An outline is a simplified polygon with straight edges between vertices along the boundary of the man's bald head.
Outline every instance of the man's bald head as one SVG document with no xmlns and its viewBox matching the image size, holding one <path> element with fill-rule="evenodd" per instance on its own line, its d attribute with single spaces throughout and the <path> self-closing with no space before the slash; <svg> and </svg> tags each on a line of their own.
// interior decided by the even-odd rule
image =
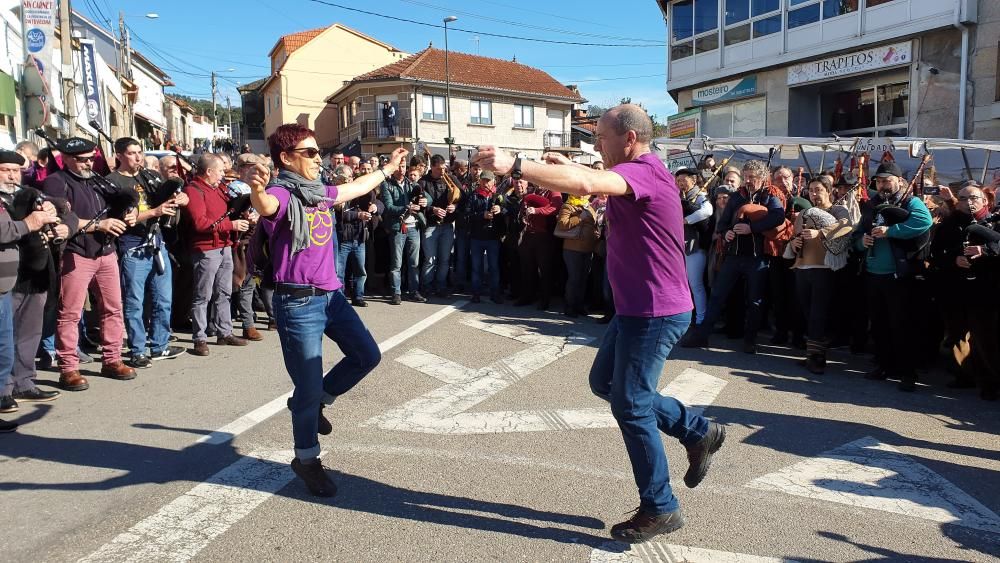
<svg viewBox="0 0 1000 563">
<path fill-rule="evenodd" d="M 634 131 L 636 136 L 636 142 L 640 144 L 649 144 L 653 137 L 653 123 L 643 108 L 634 104 L 623 104 L 609 110 L 600 119 L 605 120 L 617 134 L 623 135 L 630 131 Z"/>
</svg>

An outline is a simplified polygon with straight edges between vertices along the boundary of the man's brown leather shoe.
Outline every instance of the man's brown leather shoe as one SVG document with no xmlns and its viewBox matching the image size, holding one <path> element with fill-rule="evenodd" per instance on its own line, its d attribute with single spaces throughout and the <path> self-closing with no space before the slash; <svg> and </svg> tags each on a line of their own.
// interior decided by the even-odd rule
<svg viewBox="0 0 1000 563">
<path fill-rule="evenodd" d="M 236 346 L 248 346 L 248 341 L 242 338 L 237 337 L 231 334 L 227 336 L 219 336 L 217 340 L 217 345 Z"/>
<path fill-rule="evenodd" d="M 263 340 L 263 337 L 257 329 L 253 327 L 248 328 L 243 330 L 243 338 L 249 341 L 259 341 Z"/>
<path fill-rule="evenodd" d="M 127 366 L 122 362 L 120 361 L 115 363 L 102 365 L 101 376 L 110 378 L 121 381 L 127 381 L 135 378 L 136 374 L 135 370 Z"/>
<path fill-rule="evenodd" d="M 198 356 L 208 356 L 210 352 L 207 341 L 194 341 L 194 347 L 191 351 L 192 354 Z"/>
<path fill-rule="evenodd" d="M 82 391 L 89 388 L 89 384 L 86 378 L 82 376 L 80 372 L 76 370 L 73 371 L 61 373 L 59 382 L 62 389 L 69 391 Z"/>
</svg>

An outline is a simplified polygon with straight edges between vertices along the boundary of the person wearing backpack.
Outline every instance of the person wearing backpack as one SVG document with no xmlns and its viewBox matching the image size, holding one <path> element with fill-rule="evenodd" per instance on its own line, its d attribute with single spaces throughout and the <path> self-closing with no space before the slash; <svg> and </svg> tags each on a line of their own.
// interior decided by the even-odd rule
<svg viewBox="0 0 1000 563">
<path fill-rule="evenodd" d="M 408 152 L 404 148 L 395 149 L 388 163 L 372 172 L 340 186 L 327 186 L 320 181 L 321 160 L 315 134 L 310 128 L 294 123 L 280 126 L 268 139 L 272 159 L 280 172 L 272 181 L 266 168 L 259 164 L 244 178 L 251 187 L 251 202 L 261 217 L 258 228 L 262 227 L 268 238 L 266 246 L 273 270 L 270 281 L 274 284 L 273 306 L 285 365 L 295 388 L 287 404 L 291 412 L 295 454 L 291 466 L 313 495 L 327 497 L 335 495 L 337 488 L 320 463 L 318 434 L 331 434 L 332 426 L 322 413 L 323 408 L 348 391 L 379 364 L 381 357 L 378 345 L 342 292 L 334 255 L 330 248 L 334 240 L 333 208 L 335 204 L 352 201 L 373 191 L 401 166 Z M 334 340 L 345 357 L 324 374 L 322 352 L 324 335 Z M 256 241 L 251 241 L 253 262 L 258 263 Z"/>
</svg>

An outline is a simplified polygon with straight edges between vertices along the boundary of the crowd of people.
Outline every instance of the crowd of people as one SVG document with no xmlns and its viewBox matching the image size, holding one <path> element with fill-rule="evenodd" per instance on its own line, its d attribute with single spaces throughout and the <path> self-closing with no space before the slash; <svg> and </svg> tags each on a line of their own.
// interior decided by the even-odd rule
<svg viewBox="0 0 1000 563">
<path fill-rule="evenodd" d="M 707 347 L 714 332 L 743 340 L 743 352 L 756 353 L 759 333 L 772 325 L 771 344 L 804 349 L 803 368 L 822 375 L 829 349 L 845 346 L 855 353 L 874 352 L 876 366 L 867 379 L 899 379 L 899 389 L 913 391 L 919 370 L 941 360 L 940 350 L 951 350 L 952 387 L 980 387 L 981 397 L 995 401 L 1000 380 L 997 308 L 987 297 L 1000 272 L 994 227 L 994 189 L 971 182 L 937 188 L 932 167 L 920 174 L 920 186 L 886 158 L 868 184 L 849 172 L 831 170 L 806 179 L 788 168 L 750 159 L 740 167 L 717 166 L 709 156 L 696 167 L 675 171 L 684 217 L 684 251 L 694 313 L 681 347 Z M 193 162 L 181 154 L 148 159 L 136 138 L 117 139 L 108 157 L 90 140 L 74 137 L 42 150 L 29 141 L 0 154 L 0 193 L 6 213 L 0 232 L 0 291 L 0 357 L 12 365 L 0 364 L 0 413 L 16 413 L 19 401 L 52 401 L 61 393 L 35 386 L 36 369 L 58 369 L 62 391 L 83 391 L 90 386 L 80 369 L 99 350 L 102 376 L 125 381 L 156 362 L 185 353 L 208 357 L 210 337 L 220 346 L 243 346 L 264 339 L 259 330 L 275 330 L 274 294 L 251 254 L 260 217 L 251 204 L 246 174 L 262 164 L 277 174 L 272 155 L 203 153 Z M 502 176 L 464 160 L 429 154 L 412 156 L 371 191 L 334 207 L 331 217 L 304 214 L 294 220 L 310 222 L 309 237 L 330 244 L 342 290 L 354 307 L 367 307 L 371 295 L 380 295 L 390 306 L 467 293 L 472 299 L 549 309 L 558 295 L 567 318 L 601 314 L 597 322 L 608 323 L 616 313 L 606 267 L 608 234 L 607 197 L 562 194 L 510 174 Z M 341 186 L 384 171 L 385 157 L 362 158 L 333 152 L 321 175 L 323 184 Z M 191 349 L 177 346 L 175 334 L 190 331 Z M 936 189 L 925 196 L 924 184 Z"/>
</svg>

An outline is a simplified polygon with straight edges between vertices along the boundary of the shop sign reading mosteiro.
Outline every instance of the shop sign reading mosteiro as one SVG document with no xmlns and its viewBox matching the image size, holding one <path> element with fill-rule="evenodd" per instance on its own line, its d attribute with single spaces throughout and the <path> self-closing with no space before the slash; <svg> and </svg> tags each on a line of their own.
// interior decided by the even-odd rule
<svg viewBox="0 0 1000 563">
<path fill-rule="evenodd" d="M 787 84 L 791 85 L 848 75 L 901 65 L 912 62 L 911 42 L 905 42 L 882 46 L 795 65 L 788 67 Z"/>
</svg>

